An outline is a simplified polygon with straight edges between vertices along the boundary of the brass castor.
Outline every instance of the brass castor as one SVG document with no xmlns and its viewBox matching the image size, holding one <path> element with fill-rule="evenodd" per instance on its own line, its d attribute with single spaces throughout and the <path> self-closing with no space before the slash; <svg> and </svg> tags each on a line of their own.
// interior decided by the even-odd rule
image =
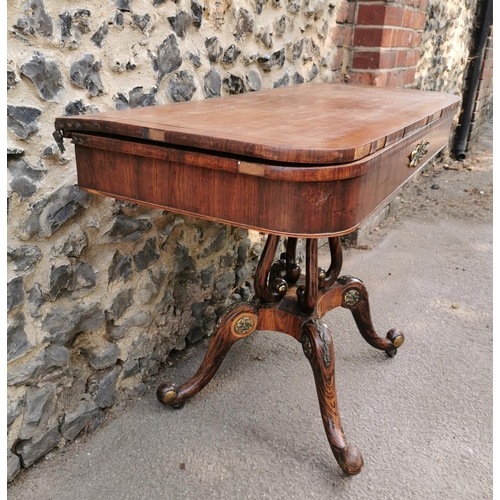
<svg viewBox="0 0 500 500">
<path fill-rule="evenodd" d="M 397 353 L 398 348 L 403 344 L 404 340 L 404 334 L 396 329 L 392 329 L 387 333 L 386 338 L 393 344 L 385 351 L 388 357 L 393 358 Z"/>
<path fill-rule="evenodd" d="M 161 384 L 158 388 L 156 394 L 159 401 L 163 404 L 171 406 L 175 408 L 181 408 L 184 403 L 182 402 L 175 404 L 175 400 L 177 399 L 178 395 L 178 387 L 174 384 L 167 382 Z"/>
</svg>

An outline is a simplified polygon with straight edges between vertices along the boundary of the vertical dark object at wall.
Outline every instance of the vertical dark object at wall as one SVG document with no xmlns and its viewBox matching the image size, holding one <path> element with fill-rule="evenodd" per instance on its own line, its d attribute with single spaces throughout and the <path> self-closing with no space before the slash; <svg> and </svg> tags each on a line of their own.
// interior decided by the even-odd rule
<svg viewBox="0 0 500 500">
<path fill-rule="evenodd" d="M 467 146 L 469 130 L 474 109 L 484 55 L 490 28 L 492 22 L 493 0 L 485 0 L 478 16 L 480 23 L 478 28 L 474 37 L 475 42 L 470 60 L 467 82 L 467 87 L 463 102 L 459 125 L 457 130 L 455 150 L 455 155 L 457 159 L 461 160 L 465 159 L 465 153 Z"/>
</svg>

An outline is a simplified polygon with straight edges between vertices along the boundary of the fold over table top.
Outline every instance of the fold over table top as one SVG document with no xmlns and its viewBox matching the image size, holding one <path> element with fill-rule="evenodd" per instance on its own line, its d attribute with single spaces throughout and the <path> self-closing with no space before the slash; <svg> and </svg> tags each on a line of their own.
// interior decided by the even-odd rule
<svg viewBox="0 0 500 500">
<path fill-rule="evenodd" d="M 71 136 L 73 132 L 86 132 L 132 138 L 268 160 L 305 165 L 346 163 L 363 158 L 424 127 L 433 121 L 456 110 L 461 99 L 450 94 L 407 89 L 368 87 L 340 84 L 314 83 L 211 99 L 70 117 L 56 118 L 55 129 L 62 129 L 65 136 Z"/>
</svg>

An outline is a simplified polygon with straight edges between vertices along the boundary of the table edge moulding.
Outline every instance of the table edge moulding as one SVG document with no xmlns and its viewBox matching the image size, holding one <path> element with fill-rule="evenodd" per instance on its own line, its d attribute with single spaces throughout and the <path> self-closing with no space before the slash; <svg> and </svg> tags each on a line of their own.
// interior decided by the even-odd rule
<svg viewBox="0 0 500 500">
<path fill-rule="evenodd" d="M 204 359 L 195 375 L 181 386 L 167 381 L 158 386 L 157 397 L 161 403 L 179 409 L 212 379 L 233 344 L 260 329 L 286 333 L 299 341 L 312 368 L 325 432 L 335 458 L 345 474 L 359 474 L 364 462 L 359 450 L 347 442 L 342 428 L 335 387 L 334 348 L 331 333 L 321 318 L 337 306 L 350 310 L 360 334 L 370 345 L 392 358 L 404 342 L 404 333 L 392 328 L 383 338 L 377 334 L 372 324 L 367 290 L 361 280 L 342 273 L 342 248 L 340 236 L 354 230 L 448 144 L 453 117 L 459 109 L 460 99 L 454 95 L 427 91 L 322 83 L 312 83 L 203 100 L 77 116 L 57 117 L 54 136 L 62 148 L 64 138 L 71 138 L 75 146 L 78 187 L 89 192 L 266 233 L 267 240 L 254 276 L 255 295 L 251 301 L 235 303 L 219 318 Z M 318 267 L 318 238 L 327 238 L 331 260 L 328 269 Z M 306 256 L 302 270 L 297 262 L 297 239 L 305 238 Z M 276 257 L 280 239 L 285 238 L 286 251 Z"/>
</svg>

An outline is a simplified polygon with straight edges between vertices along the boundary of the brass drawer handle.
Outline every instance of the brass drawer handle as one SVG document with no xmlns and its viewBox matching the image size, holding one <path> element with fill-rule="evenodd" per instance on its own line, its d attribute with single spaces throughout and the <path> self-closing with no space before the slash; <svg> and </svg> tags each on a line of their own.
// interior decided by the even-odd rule
<svg viewBox="0 0 500 500">
<path fill-rule="evenodd" d="M 422 160 L 425 155 L 429 149 L 429 141 L 425 140 L 416 146 L 414 150 L 410 154 L 409 159 L 410 157 L 409 167 L 412 168 L 416 167 Z"/>
</svg>

